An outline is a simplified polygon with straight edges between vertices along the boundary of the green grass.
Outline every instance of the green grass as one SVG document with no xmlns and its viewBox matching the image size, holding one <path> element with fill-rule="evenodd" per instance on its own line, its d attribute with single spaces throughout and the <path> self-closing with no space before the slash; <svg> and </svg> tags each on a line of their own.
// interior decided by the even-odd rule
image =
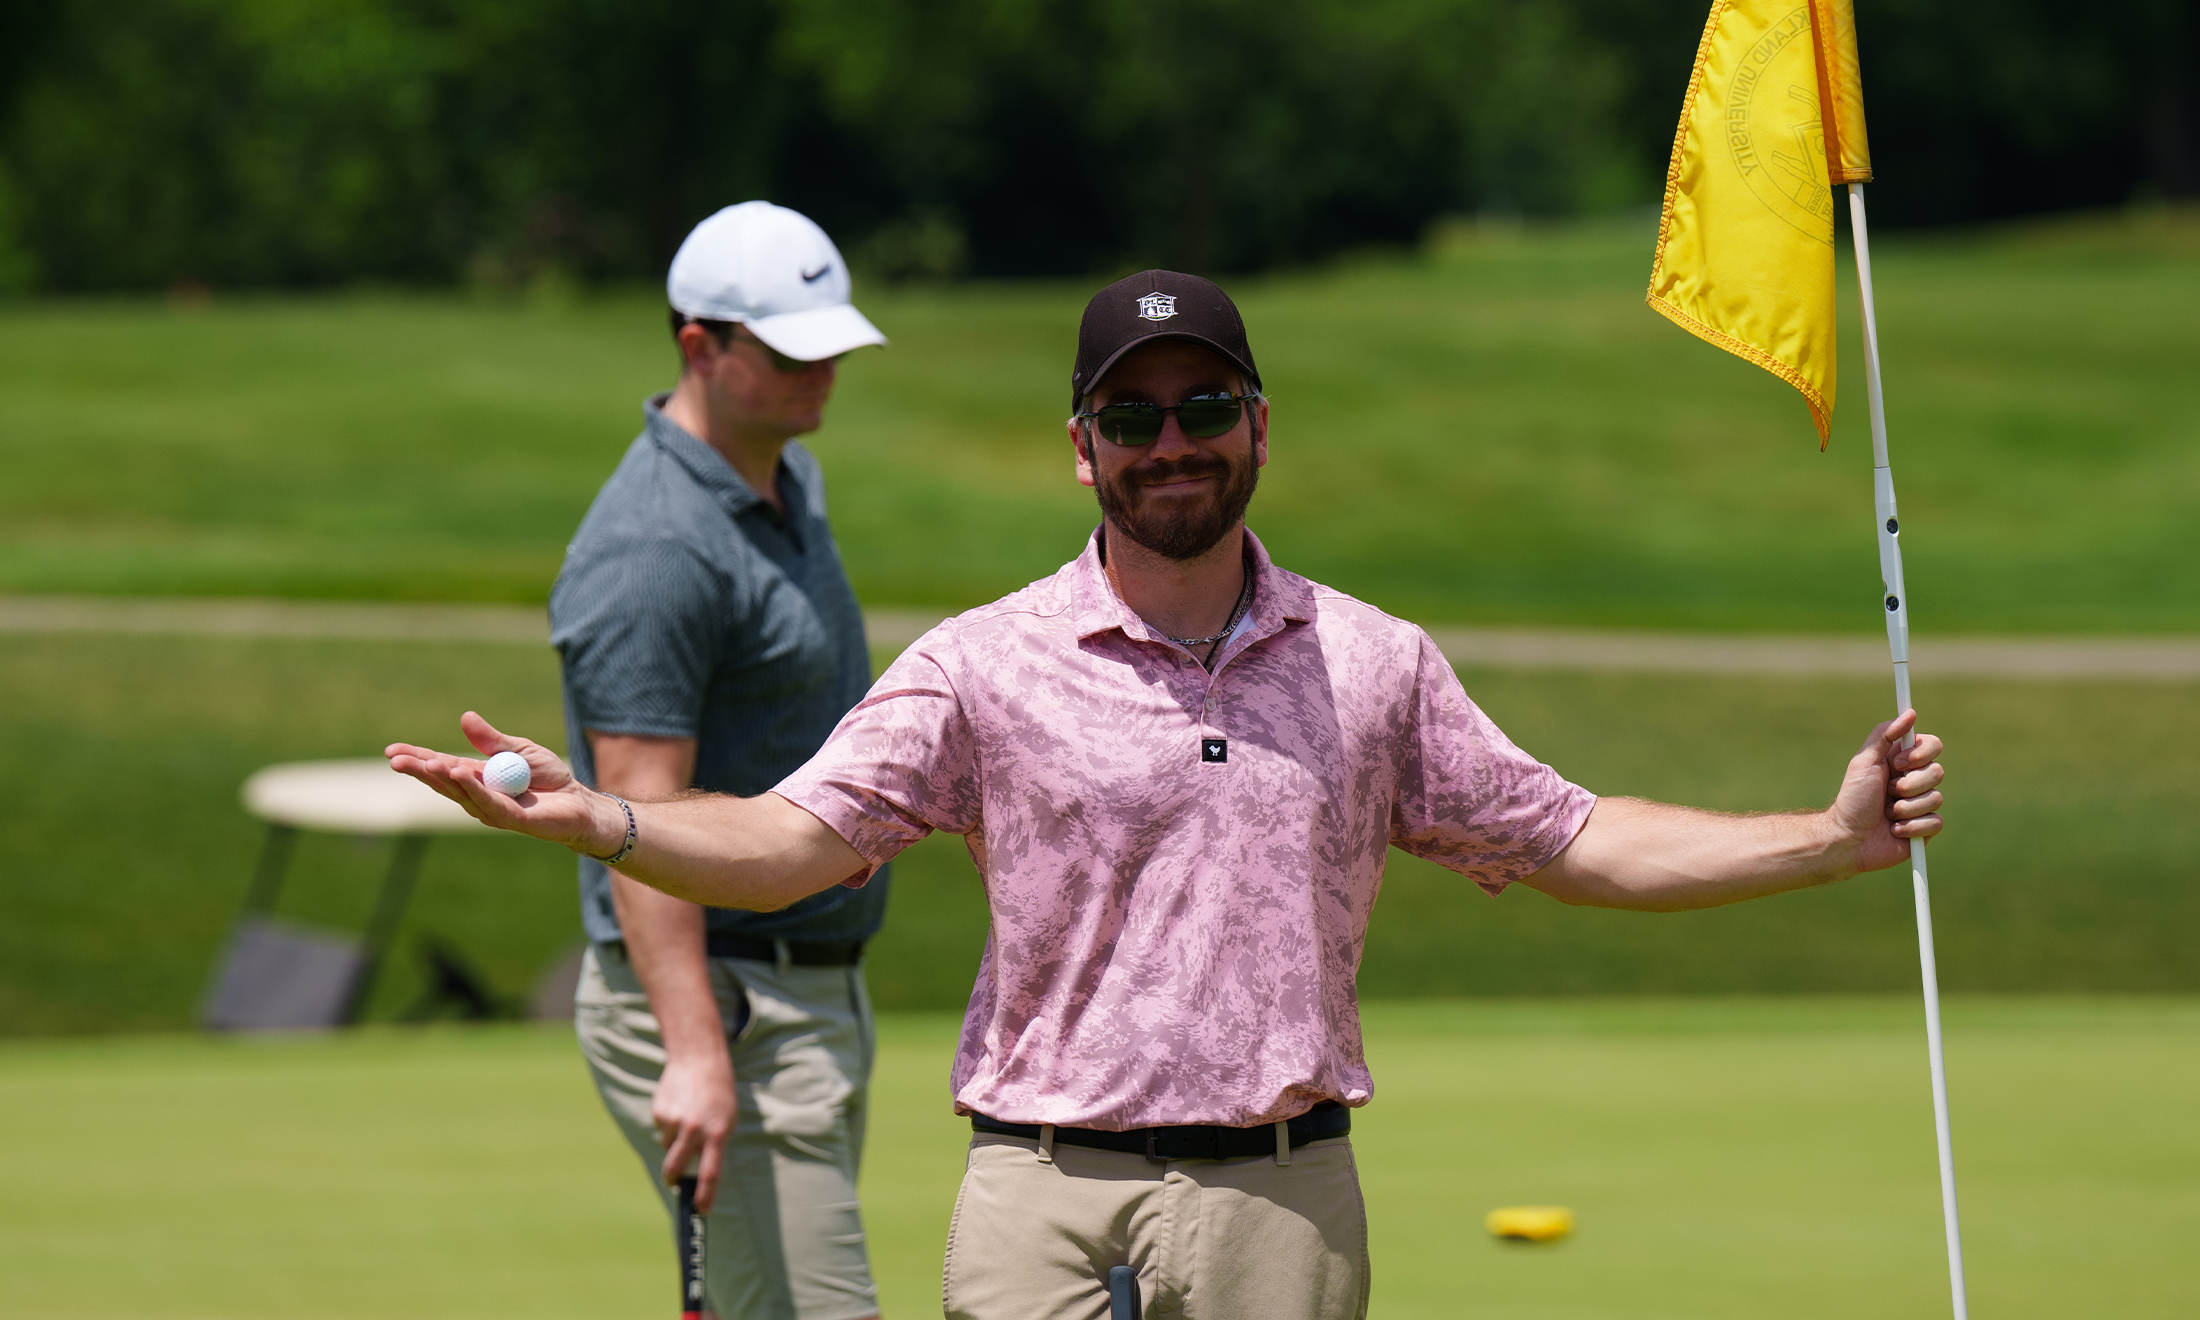
<svg viewBox="0 0 2200 1320">
<path fill-rule="evenodd" d="M 1394 858 L 1360 982 L 1365 995 L 1581 995 L 1568 1001 L 1371 1003 L 1367 1022 L 1379 1097 L 1360 1125 L 1382 1317 L 1926 1317 L 1945 1313 L 1919 1030 L 1908 998 L 1603 1002 L 1594 994 L 1905 991 L 1915 980 L 1907 891 L 1897 875 L 1707 914 L 1657 918 L 1568 910 L 1524 891 L 1490 902 L 1445 871 Z M 1254 521 L 1287 565 L 1420 619 L 1843 629 L 1866 626 L 1877 587 L 1854 335 L 1833 451 L 1815 454 L 1801 404 L 1765 375 L 1694 342 L 1640 307 L 1647 235 L 1597 227 L 1454 238 L 1420 257 L 1374 259 L 1240 286 L 1277 409 L 1276 450 Z M 570 531 L 670 364 L 654 299 L 613 294 L 555 306 L 357 294 L 221 301 L 202 311 L 125 301 L 0 306 L 0 590 L 541 600 Z M 663 1229 L 563 1032 L 504 1028 L 256 1041 L 156 1037 L 0 1044 L 0 1315 L 42 1318 L 659 1314 L 671 1299 Z M 1918 695 L 1952 745 L 1952 831 L 1932 853 L 1944 982 L 1955 991 L 2144 991 L 2158 998 L 1954 1002 L 1950 1043 L 1977 1312 L 1999 1317 L 2191 1315 L 2200 1296 L 2183 1254 L 2200 1221 L 2200 1022 L 2199 993 L 2200 693 L 2191 684 L 1932 682 Z M 188 1026 L 260 841 L 236 785 L 269 761 L 371 754 L 392 738 L 448 742 L 465 706 L 552 741 L 560 729 L 553 658 L 528 647 L 0 635 L 0 846 L 12 860 L 0 937 L 0 1035 L 166 1030 Z M 1880 293 L 1917 624 L 1926 631 L 2200 629 L 2200 409 L 2194 408 L 2200 226 L 2140 218 L 1882 246 Z M 896 345 L 852 361 L 824 436 L 838 534 L 860 591 L 875 604 L 968 605 L 1053 570 L 1092 521 L 1058 437 L 1079 286 L 972 287 L 863 294 Z M 1816 802 L 1887 696 L 1882 682 L 1475 671 L 1468 688 L 1519 741 L 1589 787 L 1746 811 Z M 900 1013 L 885 1020 L 865 1197 L 888 1315 L 930 1315 L 963 1136 L 943 1096 L 953 1016 Z M 522 840 L 438 840 L 373 1017 L 395 1016 L 419 989 L 413 943 L 447 936 L 513 997 L 577 938 L 570 859 Z M 871 980 L 884 1006 L 958 1007 L 984 936 L 983 900 L 957 839 L 907 853 Z M 285 912 L 356 928 L 383 854 L 373 844 L 309 839 Z M 1571 1203 L 1583 1229 L 1556 1249 L 1502 1249 L 1476 1228 L 1494 1204 Z"/>
<path fill-rule="evenodd" d="M 1367 1037 L 1378 1089 L 1355 1134 L 1370 1210 L 1376 1320 L 1683 1320 L 1945 1316 L 1931 1133 L 1914 1005 L 1872 1000 L 1370 1005 Z M 568 1033 L 495 1028 L 249 1042 L 159 1038 L 0 1046 L 0 1312 L 22 1320 L 544 1317 L 650 1316 L 669 1305 L 673 1263 L 659 1211 L 592 1093 Z M 2183 1317 L 2200 1305 L 2186 1246 L 2200 1225 L 2200 1143 L 2188 1118 L 2200 1101 L 2200 1008 L 2191 999 L 1954 1001 L 1948 1019 L 1967 1240 L 1977 1314 L 2011 1320 L 2074 1316 Z M 886 1316 L 936 1315 L 938 1264 L 967 1130 L 949 1114 L 943 1081 L 954 1029 L 946 1015 L 885 1017 L 863 1194 Z M 1555 1248 L 1505 1248 L 1479 1230 L 1486 1209 L 1519 1202 L 1570 1204 L 1581 1228 Z"/>
<path fill-rule="evenodd" d="M 563 749 L 555 657 L 546 649 L 493 645 L 81 636 L 0 636 L 0 686 L 37 698 L 0 704 L 0 744 L 16 750 L 0 761 L 0 843 L 18 858 L 0 923 L 0 1035 L 173 1029 L 193 1023 L 214 961 L 245 890 L 264 832 L 238 805 L 238 786 L 255 768 L 281 760 L 374 756 L 391 740 L 452 744 L 457 712 L 472 706 Z M 417 948 L 428 937 L 451 941 L 507 1000 L 525 1000 L 539 977 L 580 940 L 573 860 L 561 850 L 506 835 L 434 839 L 392 961 L 367 1008 L 370 1019 L 392 1019 L 413 1003 L 423 987 Z M 959 838 L 921 844 L 896 865 L 902 879 L 890 934 L 873 961 L 873 986 L 886 1006 L 959 1007 L 967 998 L 986 926 L 983 899 Z M 303 835 L 278 912 L 339 931 L 363 929 L 388 853 L 385 842 Z"/>
<path fill-rule="evenodd" d="M 2191 685 L 1986 682 L 1923 681 L 1916 700 L 1949 744 L 1950 831 L 1930 851 L 1942 983 L 1962 991 L 2200 991 L 2200 957 L 2181 933 L 2200 923 L 2200 690 Z M 1917 984 L 1916 948 L 1907 867 L 1821 889 L 1706 912 L 1657 915 L 1566 908 L 1526 889 L 1480 904 L 1452 873 L 1395 854 L 1374 921 L 1360 985 L 1370 995 L 1904 990 Z M 1840 767 L 1890 703 L 1884 682 L 1857 680 L 1467 672 L 1466 687 L 1514 739 L 1591 790 L 1747 812 L 1819 805 L 1830 799 Z M 2092 755 L 2108 765 L 2145 768 L 2132 774 L 2091 774 Z"/>
<path fill-rule="evenodd" d="M 452 743 L 457 711 L 476 706 L 510 727 L 560 743 L 555 662 L 545 649 L 491 645 L 0 635 L 0 737 L 0 849 L 14 860 L 0 936 L 0 1035 L 172 1029 L 189 1025 L 262 838 L 235 798 L 244 776 L 270 761 L 374 754 L 391 739 Z M 1944 982 L 1957 991 L 2200 991 L 2200 958 L 2186 934 L 2200 925 L 2200 689 L 2192 685 L 1929 682 L 1919 696 L 1952 746 L 1953 830 L 1932 852 Z M 1492 901 L 1451 873 L 1395 855 L 1370 934 L 1361 987 L 1372 996 L 1904 990 L 1916 980 L 1907 886 L 1899 871 L 1712 913 L 1653 916 L 1567 909 L 1524 889 Z M 1817 804 L 1888 697 L 1881 682 L 1470 671 L 1468 688 L 1517 740 L 1590 788 L 1744 811 Z M 572 862 L 562 851 L 503 835 L 435 842 L 393 965 L 370 1007 L 378 1019 L 402 1012 L 420 989 L 414 946 L 427 933 L 455 942 L 506 996 L 524 997 L 538 973 L 578 939 Z M 966 1000 L 985 930 L 984 900 L 959 838 L 941 836 L 905 853 L 870 973 L 878 1002 L 893 1008 L 959 1008 Z M 281 911 L 332 927 L 359 929 L 386 854 L 382 845 L 308 836 Z"/>
<path fill-rule="evenodd" d="M 1418 619 L 1762 628 L 1868 629 L 1877 595 L 1860 362 L 1851 314 L 1836 440 L 1818 455 L 1802 404 L 1782 384 L 1678 331 L 1641 305 L 1651 238 L 1638 224 L 1457 235 L 1424 253 L 1236 282 L 1275 403 L 1274 455 L 1253 520 L 1288 565 Z M 639 399 L 668 383 L 672 359 L 653 294 L 609 294 L 553 305 L 362 293 L 226 299 L 200 309 L 124 300 L 13 304 L 0 318 L 0 590 L 542 600 L 579 514 L 637 427 Z M 2200 627 L 2200 415 L 2191 365 L 2200 355 L 2200 226 L 2189 216 L 2109 219 L 1936 241 L 1884 239 L 1879 286 L 1916 623 L 1921 630 L 2191 630 Z M 1094 513 L 1071 479 L 1059 425 L 1082 285 L 981 286 L 862 293 L 862 304 L 895 338 L 891 349 L 852 358 L 819 448 L 832 478 L 837 531 L 859 591 L 872 603 L 968 606 L 1047 573 L 1072 554 Z"/>
<path fill-rule="evenodd" d="M 1801 403 L 1765 374 L 1696 343 L 1639 305 L 1648 237 L 1623 226 L 1456 233 L 1429 248 L 1240 285 L 1276 405 L 1275 455 L 1254 520 L 1285 563 L 1419 619 L 1868 628 L 1877 591 L 1856 353 L 1832 452 L 1815 452 Z M 540 600 L 569 533 L 670 364 L 654 299 L 636 293 L 547 305 L 364 293 L 226 300 L 198 309 L 122 300 L 0 306 L 0 589 Z M 260 839 L 234 799 L 242 777 L 269 761 L 373 753 L 392 738 L 448 742 L 465 706 L 554 741 L 561 728 L 552 657 L 523 647 L 0 635 L 0 844 L 14 860 L 0 931 L 0 1034 L 169 1029 L 189 1023 Z M 1916 619 L 1919 629 L 2200 629 L 2200 419 L 2190 365 L 2200 347 L 2200 225 L 2192 216 L 2108 218 L 1883 247 L 1881 289 Z M 2190 684 L 1939 682 L 1926 675 L 1919 699 L 1954 746 L 1953 833 L 1933 850 L 1946 982 L 1968 990 L 2200 991 L 2193 879 L 2200 854 L 2200 696 Z M 852 359 L 820 449 L 833 473 L 836 527 L 859 590 L 876 604 L 971 604 L 1046 573 L 1072 553 L 1094 515 L 1064 461 L 1061 384 L 1082 286 L 978 286 L 864 293 L 895 346 Z M 1899 990 L 1913 979 L 1908 905 L 1899 876 L 1703 915 L 1657 918 L 1569 911 L 1524 891 L 1490 903 L 1446 873 L 1400 859 L 1378 907 L 1362 984 L 1372 995 Z M 1590 788 L 1745 810 L 1812 804 L 1887 697 L 1882 682 L 1483 672 L 1469 686 L 1515 738 Z M 397 1015 L 420 988 L 411 949 L 426 934 L 451 939 L 514 998 L 576 938 L 569 860 L 511 838 L 439 840 L 374 1017 Z M 871 972 L 883 1005 L 959 1006 L 983 939 L 984 905 L 957 839 L 912 849 Z M 355 929 L 383 855 L 375 845 L 309 839 L 286 913 Z"/>
</svg>

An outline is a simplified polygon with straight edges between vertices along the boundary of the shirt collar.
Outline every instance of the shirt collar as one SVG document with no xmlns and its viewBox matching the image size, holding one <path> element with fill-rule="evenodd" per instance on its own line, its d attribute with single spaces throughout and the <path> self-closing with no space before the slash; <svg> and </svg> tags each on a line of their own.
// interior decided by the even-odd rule
<svg viewBox="0 0 2200 1320">
<path fill-rule="evenodd" d="M 1107 578 L 1099 553 L 1101 529 L 1096 527 L 1083 552 L 1065 570 L 1069 609 L 1079 640 L 1116 628 L 1132 639 L 1176 646 L 1152 628 L 1123 602 Z M 1248 527 L 1243 534 L 1254 572 L 1254 598 L 1246 621 L 1228 647 L 1231 653 L 1281 631 L 1289 623 L 1311 621 L 1315 616 L 1313 593 L 1304 579 L 1276 567 L 1258 537 Z"/>
<path fill-rule="evenodd" d="M 730 512 L 737 514 L 751 507 L 764 504 L 762 498 L 718 452 L 665 414 L 662 408 L 672 395 L 667 391 L 644 400 L 645 430 L 655 445 L 681 465 L 700 486 L 718 497 Z M 783 459 L 781 477 L 785 476 Z"/>
</svg>

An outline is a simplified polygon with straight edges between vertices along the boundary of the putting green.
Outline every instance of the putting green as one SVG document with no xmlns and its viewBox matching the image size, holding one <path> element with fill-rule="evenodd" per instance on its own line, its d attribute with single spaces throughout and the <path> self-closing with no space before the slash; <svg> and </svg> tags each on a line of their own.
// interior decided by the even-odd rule
<svg viewBox="0 0 2200 1320">
<path fill-rule="evenodd" d="M 1372 1213 L 1376 1317 L 1929 1317 L 1945 1314 L 1929 1121 L 1915 1008 L 1903 1000 L 1754 1000 L 1371 1004 L 1367 1022 L 1378 1095 L 1355 1134 Z M 0 1046 L 0 1314 L 18 1317 L 600 1317 L 664 1315 L 674 1303 L 672 1256 L 662 1224 L 560 1030 L 398 1030 L 263 1043 L 170 1037 Z M 2185 1250 L 2200 1226 L 2200 1001 L 2169 999 L 1959 1001 L 1950 1008 L 1951 1057 L 1976 1309 L 1984 1317 L 2187 1316 L 2200 1302 Z M 948 1112 L 943 1080 L 955 1024 L 945 1015 L 896 1015 L 884 1021 L 865 1199 L 886 1314 L 899 1320 L 937 1313 L 937 1266 L 965 1131 Z M 1577 1234 L 1553 1247 L 1499 1246 L 1478 1225 L 1492 1205 L 1566 1203 L 1581 1216 Z"/>
</svg>

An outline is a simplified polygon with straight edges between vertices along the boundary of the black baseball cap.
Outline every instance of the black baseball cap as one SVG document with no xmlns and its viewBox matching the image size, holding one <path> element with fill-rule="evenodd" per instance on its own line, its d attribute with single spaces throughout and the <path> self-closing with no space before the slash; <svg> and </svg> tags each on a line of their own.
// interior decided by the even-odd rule
<svg viewBox="0 0 2200 1320">
<path fill-rule="evenodd" d="M 1090 300 L 1083 314 L 1072 380 L 1072 412 L 1124 355 L 1141 344 L 1160 339 L 1184 339 L 1207 347 L 1242 369 L 1256 392 L 1262 387 L 1239 313 L 1231 299 L 1215 284 L 1197 276 L 1157 269 L 1134 274 L 1105 287 Z"/>
</svg>

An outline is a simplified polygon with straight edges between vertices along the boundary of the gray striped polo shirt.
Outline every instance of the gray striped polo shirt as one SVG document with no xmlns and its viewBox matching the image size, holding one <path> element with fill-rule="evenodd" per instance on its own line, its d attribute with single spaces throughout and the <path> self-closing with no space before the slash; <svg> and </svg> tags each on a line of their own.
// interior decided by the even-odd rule
<svg viewBox="0 0 2200 1320">
<path fill-rule="evenodd" d="M 800 442 L 786 445 L 777 477 L 784 517 L 709 446 L 662 414 L 663 394 L 645 403 L 645 426 L 582 519 L 551 595 L 552 640 L 561 657 L 570 761 L 584 783 L 596 782 L 585 731 L 696 738 L 695 787 L 749 796 L 767 791 L 810 758 L 871 683 L 862 617 L 827 524 L 821 468 Z M 848 940 L 870 938 L 882 920 L 887 887 L 883 872 L 859 890 L 836 886 L 774 913 L 709 910 L 709 928 L 761 938 Z M 606 868 L 585 858 L 580 863 L 581 907 L 586 935 L 597 942 L 620 938 Z"/>
</svg>

